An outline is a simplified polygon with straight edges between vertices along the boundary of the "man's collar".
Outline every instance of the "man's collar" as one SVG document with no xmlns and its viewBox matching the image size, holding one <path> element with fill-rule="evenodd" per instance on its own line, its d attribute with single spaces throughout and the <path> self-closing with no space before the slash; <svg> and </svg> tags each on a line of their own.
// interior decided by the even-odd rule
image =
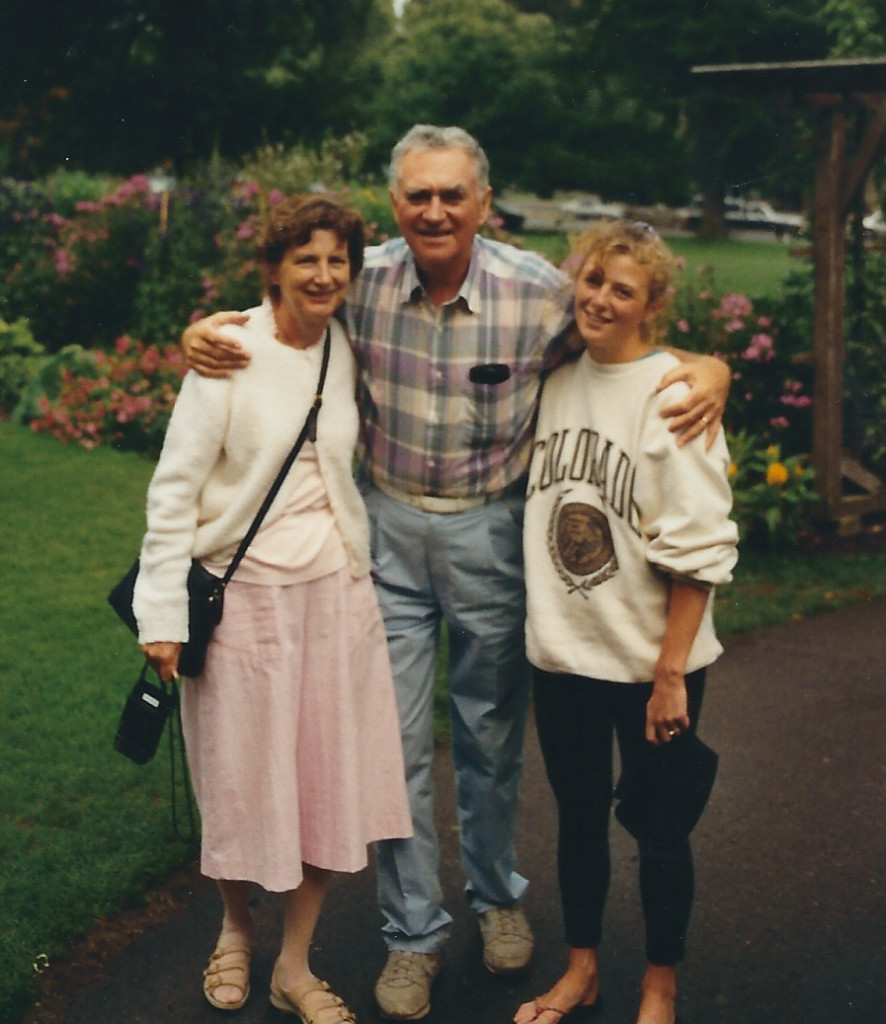
<svg viewBox="0 0 886 1024">
<path fill-rule="evenodd" d="M 480 312 L 481 300 L 480 278 L 482 271 L 483 256 L 481 240 L 478 235 L 474 240 L 472 255 L 467 274 L 456 295 L 447 305 L 462 300 L 469 311 L 475 313 Z M 419 277 L 418 270 L 412 251 L 406 246 L 405 271 L 400 299 L 401 303 L 405 304 L 425 294 L 425 289 Z"/>
</svg>

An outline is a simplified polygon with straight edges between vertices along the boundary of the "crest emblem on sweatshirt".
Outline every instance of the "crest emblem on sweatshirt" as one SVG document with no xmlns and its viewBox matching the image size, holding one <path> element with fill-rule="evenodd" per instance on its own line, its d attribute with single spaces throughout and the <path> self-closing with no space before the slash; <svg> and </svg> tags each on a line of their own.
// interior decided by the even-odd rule
<svg viewBox="0 0 886 1024">
<path fill-rule="evenodd" d="M 566 585 L 569 593 L 578 592 L 587 598 L 587 592 L 612 577 L 619 567 L 607 518 L 600 509 L 582 502 L 569 502 L 565 500 L 571 489 L 561 492 L 552 511 L 547 532 L 548 550 L 559 577 Z"/>
</svg>

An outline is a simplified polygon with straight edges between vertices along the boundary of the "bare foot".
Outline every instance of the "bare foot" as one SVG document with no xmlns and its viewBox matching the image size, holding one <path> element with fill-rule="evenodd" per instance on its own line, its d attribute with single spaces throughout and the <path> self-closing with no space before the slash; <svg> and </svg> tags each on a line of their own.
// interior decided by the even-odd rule
<svg viewBox="0 0 886 1024">
<path fill-rule="evenodd" d="M 637 1018 L 638 1024 L 674 1024 L 676 1017 L 675 1001 L 677 992 L 675 967 L 648 965 L 641 987 L 641 1000 Z"/>
<path fill-rule="evenodd" d="M 521 1005 L 516 1012 L 513 1019 L 516 1024 L 558 1024 L 562 1018 L 579 1007 L 594 1006 L 599 996 L 599 983 L 594 963 L 594 973 L 590 976 L 584 971 L 571 966 L 547 993 Z"/>
</svg>

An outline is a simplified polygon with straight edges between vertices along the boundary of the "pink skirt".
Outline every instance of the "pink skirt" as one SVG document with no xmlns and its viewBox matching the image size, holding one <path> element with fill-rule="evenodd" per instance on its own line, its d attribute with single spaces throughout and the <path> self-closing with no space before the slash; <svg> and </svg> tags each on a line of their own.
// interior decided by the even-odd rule
<svg viewBox="0 0 886 1024">
<path fill-rule="evenodd" d="M 354 580 L 346 569 L 312 582 L 273 587 L 233 581 L 226 590 L 224 616 L 213 637 L 202 676 L 183 681 L 182 710 L 188 760 L 202 821 L 201 871 L 211 878 L 250 880 L 275 893 L 295 889 L 302 881 L 302 862 L 340 872 L 356 872 L 367 865 L 367 844 L 376 840 L 411 836 L 412 830 L 405 785 L 401 741 L 384 629 L 370 577 Z"/>
</svg>

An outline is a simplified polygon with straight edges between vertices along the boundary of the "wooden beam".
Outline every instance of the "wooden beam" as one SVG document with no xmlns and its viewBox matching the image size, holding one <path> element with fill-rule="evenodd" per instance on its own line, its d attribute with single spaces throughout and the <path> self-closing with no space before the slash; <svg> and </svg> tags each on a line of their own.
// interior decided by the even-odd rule
<svg viewBox="0 0 886 1024">
<path fill-rule="evenodd" d="M 869 495 L 853 495 L 841 497 L 831 509 L 828 516 L 835 521 L 848 516 L 859 517 L 883 511 L 886 505 L 882 494 L 873 494 Z"/>
<path fill-rule="evenodd" d="M 813 462 L 816 473 L 816 484 L 829 515 L 835 513 L 841 497 L 842 395 L 844 297 L 844 220 L 839 200 L 844 171 L 846 147 L 846 115 L 840 107 L 819 110 L 816 132 L 817 166 L 814 201 L 815 296 L 814 351 L 816 371 L 814 383 Z"/>
<path fill-rule="evenodd" d="M 690 69 L 691 78 L 704 79 L 705 83 L 714 88 L 745 93 L 788 93 L 794 96 L 808 95 L 815 92 L 841 94 L 852 92 L 883 92 L 886 88 L 886 57 L 876 57 L 775 63 L 712 65 L 698 65 Z"/>
<path fill-rule="evenodd" d="M 853 458 L 844 452 L 841 458 L 841 472 L 844 477 L 863 489 L 870 495 L 879 495 L 882 501 L 886 495 L 886 484 L 860 464 Z"/>
<path fill-rule="evenodd" d="M 865 182 L 878 149 L 886 137 L 886 94 L 880 98 L 873 117 L 868 124 L 864 136 L 850 165 L 846 170 L 841 189 L 840 203 L 842 216 L 846 217 L 856 195 Z"/>
</svg>

